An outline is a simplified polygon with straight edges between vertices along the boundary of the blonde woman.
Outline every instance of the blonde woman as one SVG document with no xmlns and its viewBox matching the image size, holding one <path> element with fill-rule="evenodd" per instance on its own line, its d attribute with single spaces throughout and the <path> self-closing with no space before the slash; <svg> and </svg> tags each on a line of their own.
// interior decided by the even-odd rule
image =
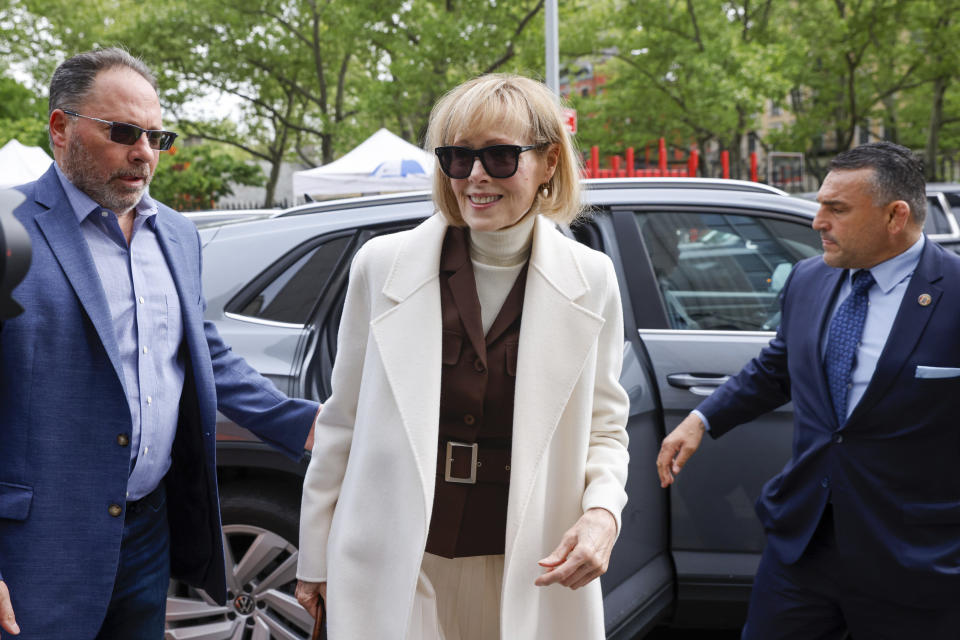
<svg viewBox="0 0 960 640">
<path fill-rule="evenodd" d="M 608 258 L 563 236 L 554 225 L 573 221 L 580 213 L 579 160 L 563 127 L 557 99 L 542 84 L 520 76 L 486 75 L 459 86 L 442 98 L 431 114 L 427 141 L 438 157 L 433 196 L 439 212 L 413 230 L 370 240 L 354 258 L 341 326 L 332 395 L 318 418 L 313 455 L 303 487 L 297 597 L 316 616 L 319 597 L 325 598 L 329 639 L 426 640 L 599 640 L 604 637 L 600 576 L 605 572 L 626 500 L 628 400 L 619 379 L 623 339 L 622 312 L 613 268 Z"/>
</svg>

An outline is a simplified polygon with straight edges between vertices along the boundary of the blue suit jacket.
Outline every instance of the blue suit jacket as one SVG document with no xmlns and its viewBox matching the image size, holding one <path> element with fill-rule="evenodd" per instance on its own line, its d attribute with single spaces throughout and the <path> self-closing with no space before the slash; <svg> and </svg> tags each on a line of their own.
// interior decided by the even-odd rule
<svg viewBox="0 0 960 640">
<path fill-rule="evenodd" d="M 797 263 L 782 293 L 782 322 L 773 341 L 739 373 L 700 405 L 715 437 L 792 399 L 794 406 L 793 456 L 781 472 L 766 484 L 755 508 L 767 532 L 768 543 L 785 563 L 795 563 L 806 547 L 830 497 L 834 506 L 836 536 L 841 553 L 863 577 L 866 591 L 905 603 L 955 606 L 960 590 L 960 377 L 933 379 L 916 377 L 917 366 L 960 367 L 960 258 L 928 239 L 872 378 L 863 397 L 841 429 L 834 415 L 820 355 L 821 338 L 844 271 L 827 266 L 819 256 Z M 922 293 L 931 296 L 928 306 L 918 302 Z"/>
<path fill-rule="evenodd" d="M 93 638 L 105 614 L 116 572 L 124 518 L 109 515 L 110 504 L 124 505 L 130 460 L 130 447 L 118 444 L 118 434 L 131 434 L 132 427 L 108 305 L 90 252 L 53 167 L 37 181 L 19 188 L 28 198 L 14 213 L 27 230 L 33 243 L 32 268 L 14 295 L 25 308 L 24 314 L 2 323 L 0 334 L 0 571 L 8 585 L 23 638 Z M 287 398 L 223 344 L 213 324 L 203 320 L 205 301 L 201 291 L 201 248 L 194 224 L 162 204 L 156 218 L 156 231 L 180 298 L 187 370 L 171 467 L 166 477 L 173 576 L 200 587 L 222 603 L 226 594 L 215 463 L 216 409 L 292 457 L 298 459 L 317 408 L 315 403 Z"/>
</svg>

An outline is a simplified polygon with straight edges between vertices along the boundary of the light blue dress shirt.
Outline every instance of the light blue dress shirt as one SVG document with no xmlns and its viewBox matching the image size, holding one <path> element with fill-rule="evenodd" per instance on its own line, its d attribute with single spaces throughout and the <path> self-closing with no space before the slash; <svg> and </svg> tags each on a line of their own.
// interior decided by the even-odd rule
<svg viewBox="0 0 960 640">
<path fill-rule="evenodd" d="M 126 499 L 133 501 L 146 496 L 158 486 L 170 466 L 172 446 L 177 426 L 185 369 L 180 353 L 183 331 L 179 296 L 155 231 L 157 204 L 146 193 L 136 206 L 132 237 L 128 246 L 115 213 L 100 206 L 71 183 L 57 165 L 56 170 L 92 255 L 109 307 L 123 371 L 123 382 L 131 416 L 132 431 L 129 435 L 131 466 Z"/>
<path fill-rule="evenodd" d="M 852 372 L 851 386 L 848 393 L 847 418 L 864 394 L 873 374 L 887 340 L 911 278 L 919 262 L 926 237 L 921 234 L 920 238 L 904 252 L 869 269 L 877 283 L 868 290 L 868 309 L 860 344 Z M 856 270 L 846 272 L 825 326 L 828 327 L 841 303 L 848 297 L 852 289 L 852 277 Z M 820 343 L 821 365 L 825 356 L 828 331 L 823 331 Z M 709 432 L 709 422 L 699 410 L 695 409 L 691 412 L 698 416 Z"/>
<path fill-rule="evenodd" d="M 864 394 L 876 368 L 877 363 L 887 340 L 911 278 L 919 262 L 926 237 L 921 234 L 920 238 L 906 251 L 869 269 L 876 283 L 868 291 L 868 308 L 860 344 L 857 350 L 855 363 L 851 373 L 851 384 L 847 400 L 847 416 L 848 418 Z M 829 326 L 840 305 L 852 291 L 852 277 L 856 270 L 846 273 L 825 327 Z M 828 331 L 824 331 L 820 342 L 821 364 L 825 356 Z"/>
</svg>

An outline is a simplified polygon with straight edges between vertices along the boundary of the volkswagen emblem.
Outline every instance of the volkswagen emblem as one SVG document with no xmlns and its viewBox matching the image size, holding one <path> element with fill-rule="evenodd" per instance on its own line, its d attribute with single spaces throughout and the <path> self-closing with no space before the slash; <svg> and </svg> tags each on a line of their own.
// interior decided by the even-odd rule
<svg viewBox="0 0 960 640">
<path fill-rule="evenodd" d="M 250 595 L 245 593 L 238 596 L 233 603 L 237 612 L 242 615 L 249 615 L 254 612 L 256 605 L 256 600 Z"/>
</svg>

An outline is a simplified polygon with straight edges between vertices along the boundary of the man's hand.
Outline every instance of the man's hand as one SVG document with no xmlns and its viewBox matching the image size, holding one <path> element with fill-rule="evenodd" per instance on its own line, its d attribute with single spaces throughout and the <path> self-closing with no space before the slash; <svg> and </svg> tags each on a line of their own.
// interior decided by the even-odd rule
<svg viewBox="0 0 960 640">
<path fill-rule="evenodd" d="M 591 508 L 586 511 L 564 535 L 558 547 L 548 556 L 538 563 L 548 570 L 535 580 L 535 586 L 545 586 L 557 583 L 575 590 L 584 586 L 606 572 L 617 532 L 616 520 L 610 512 L 602 508 Z"/>
<path fill-rule="evenodd" d="M 705 426 L 700 418 L 692 412 L 664 439 L 656 461 L 661 485 L 664 489 L 674 482 L 676 476 L 699 446 L 705 430 Z"/>
<path fill-rule="evenodd" d="M 0 582 L 0 628 L 13 635 L 19 635 L 20 629 L 16 622 L 7 586 L 1 579 Z"/>
<path fill-rule="evenodd" d="M 305 451 L 312 452 L 314 441 L 317 418 L 319 417 L 322 407 L 320 407 L 315 417 L 307 436 L 304 446 Z"/>
<path fill-rule="evenodd" d="M 307 582 L 298 580 L 295 591 L 295 596 L 297 600 L 306 611 L 316 620 L 320 614 L 320 598 L 326 599 L 327 582 Z"/>
</svg>

